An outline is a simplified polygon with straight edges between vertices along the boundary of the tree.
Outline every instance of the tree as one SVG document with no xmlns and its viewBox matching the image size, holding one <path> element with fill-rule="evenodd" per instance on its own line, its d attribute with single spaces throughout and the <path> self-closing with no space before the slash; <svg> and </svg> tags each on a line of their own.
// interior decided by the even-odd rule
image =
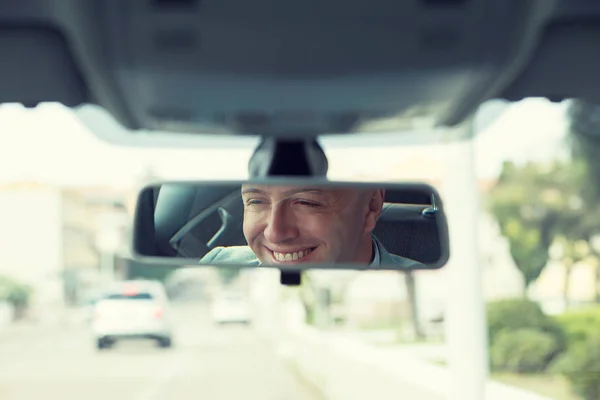
<svg viewBox="0 0 600 400">
<path fill-rule="evenodd" d="M 560 253 L 560 257 L 565 268 L 565 277 L 563 289 L 563 297 L 565 306 L 568 310 L 570 303 L 569 293 L 570 291 L 570 280 L 573 267 L 579 262 L 585 259 L 590 253 L 590 247 L 587 241 L 583 239 L 571 240 L 562 235 L 557 235 L 556 244 L 558 245 Z"/>
<path fill-rule="evenodd" d="M 548 260 L 548 246 L 546 239 L 542 239 L 542 232 L 532 227 L 528 227 L 516 218 L 509 218 L 504 227 L 503 232 L 509 242 L 510 252 L 512 257 L 523 276 L 526 288 L 540 276 Z"/>
<path fill-rule="evenodd" d="M 586 206 L 586 219 L 581 223 L 588 241 L 592 241 L 593 237 L 600 234 L 600 208 L 596 206 L 600 201 L 600 153 L 600 106 L 581 100 L 573 100 L 570 104 L 568 110 L 572 157 L 581 162 L 584 167 L 584 177 L 587 184 L 582 187 L 581 195 Z M 600 287 L 600 253 L 598 248 L 591 246 L 590 250 L 597 260 L 596 287 Z M 596 301 L 600 301 L 600 296 L 597 292 Z"/>
<path fill-rule="evenodd" d="M 10 277 L 4 276 L 0 276 L 0 301 L 6 301 L 14 307 L 15 314 L 15 318 L 18 319 L 22 317 L 29 304 L 33 289 L 30 285 L 18 281 Z"/>
<path fill-rule="evenodd" d="M 589 219 L 590 215 L 595 214 L 600 216 L 600 212 L 590 213 L 582 192 L 586 186 L 585 165 L 578 160 L 556 160 L 547 164 L 528 163 L 522 166 L 517 166 L 509 162 L 505 163 L 497 184 L 492 190 L 487 204 L 498 221 L 502 234 L 508 239 L 513 260 L 523 275 L 526 288 L 540 276 L 549 259 L 549 248 L 560 234 L 567 242 L 589 241 L 591 232 L 597 226 L 600 219 Z"/>
<path fill-rule="evenodd" d="M 594 237 L 600 234 L 600 208 L 596 206 L 600 201 L 600 125 L 600 107 L 581 101 L 572 101 L 569 107 L 568 112 L 571 133 L 569 141 L 571 151 L 570 159 L 563 161 L 556 161 L 548 165 L 530 164 L 518 167 L 510 163 L 505 164 L 497 185 L 492 192 L 490 208 L 500 224 L 502 232 L 509 240 L 512 256 L 525 278 L 525 282 L 527 286 L 540 275 L 548 259 L 549 246 L 556 240 L 563 252 L 562 261 L 566 269 L 565 300 L 567 300 L 568 284 L 568 277 L 573 266 L 591 253 L 598 259 L 600 255 L 597 248 L 588 245 Z M 598 263 L 597 278 L 597 286 L 600 286 L 600 263 Z"/>
<path fill-rule="evenodd" d="M 568 167 L 557 162 L 551 165 L 546 166 L 530 163 L 523 166 L 517 166 L 510 162 L 505 162 L 496 186 L 492 190 L 487 202 L 488 207 L 497 220 L 502 234 L 508 239 L 511 255 L 517 267 L 523 275 L 526 291 L 530 284 L 540 276 L 549 259 L 549 249 L 554 237 L 555 230 L 565 201 L 564 196 L 563 178 L 564 172 Z"/>
<path fill-rule="evenodd" d="M 600 160 L 597 155 L 600 155 L 600 106 L 586 102 L 582 100 L 575 100 L 570 103 L 567 114 L 569 121 L 569 125 L 571 136 L 571 145 L 573 158 L 581 160 L 585 166 L 586 178 L 590 184 L 585 186 L 583 194 L 588 200 L 598 200 L 600 197 Z"/>
</svg>

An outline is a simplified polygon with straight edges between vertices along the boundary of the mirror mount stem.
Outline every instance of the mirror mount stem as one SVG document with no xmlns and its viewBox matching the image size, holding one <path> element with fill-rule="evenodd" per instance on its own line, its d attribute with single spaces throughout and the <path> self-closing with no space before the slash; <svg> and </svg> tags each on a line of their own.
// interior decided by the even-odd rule
<svg viewBox="0 0 600 400">
<path fill-rule="evenodd" d="M 249 171 L 251 178 L 261 178 L 275 176 L 303 176 L 308 177 L 319 176 L 323 177 L 327 176 L 328 164 L 326 156 L 322 148 L 315 138 L 303 139 L 290 139 L 269 137 L 262 140 L 254 151 L 249 163 Z"/>
<path fill-rule="evenodd" d="M 328 161 L 323 149 L 315 137 L 291 139 L 268 137 L 261 140 L 249 162 L 249 173 L 251 178 L 280 177 L 284 176 L 326 177 L 328 168 Z M 299 286 L 301 282 L 301 271 L 286 271 L 280 270 L 280 284 L 288 286 Z"/>
</svg>

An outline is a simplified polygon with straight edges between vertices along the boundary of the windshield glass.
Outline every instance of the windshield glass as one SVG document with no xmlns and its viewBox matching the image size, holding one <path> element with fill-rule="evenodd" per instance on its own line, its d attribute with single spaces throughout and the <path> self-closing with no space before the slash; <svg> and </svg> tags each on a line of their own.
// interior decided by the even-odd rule
<svg viewBox="0 0 600 400">
<path fill-rule="evenodd" d="M 491 123 L 475 127 L 476 141 L 455 141 L 455 131 L 429 132 L 436 144 L 425 144 L 422 135 L 402 135 L 402 140 L 387 141 L 385 136 L 325 137 L 320 140 L 329 159 L 330 180 L 424 181 L 440 191 L 450 225 L 451 260 L 445 268 L 432 271 L 311 271 L 304 274 L 300 287 L 282 287 L 278 270 L 175 267 L 137 262 L 129 256 L 128 243 L 138 186 L 150 179 L 244 179 L 255 142 L 229 147 L 235 138 L 210 138 L 210 148 L 203 148 L 203 139 L 179 149 L 116 147 L 95 139 L 69 110 L 52 103 L 30 110 L 17 105 L 0 106 L 0 158 L 9 166 L 0 172 L 0 399 L 60 399 L 185 399 L 190 398 L 266 400 L 287 399 L 346 400 L 376 398 L 445 399 L 461 376 L 484 380 L 490 398 L 522 399 L 597 400 L 600 386 L 600 254 L 598 208 L 600 107 L 582 102 L 552 103 L 542 99 L 527 99 L 509 106 Z M 156 281 L 168 296 L 169 304 L 136 301 L 154 298 L 148 291 L 118 291 L 104 297 L 97 295 L 110 283 L 139 279 Z M 124 313 L 93 310 L 97 299 L 124 300 Z M 470 376 L 459 371 L 477 366 Z"/>
</svg>

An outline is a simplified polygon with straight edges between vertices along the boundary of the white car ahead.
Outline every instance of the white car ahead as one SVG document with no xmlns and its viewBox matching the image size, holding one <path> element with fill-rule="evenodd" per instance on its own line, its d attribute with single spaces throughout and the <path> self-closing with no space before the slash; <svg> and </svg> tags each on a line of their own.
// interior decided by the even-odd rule
<svg viewBox="0 0 600 400">
<path fill-rule="evenodd" d="M 230 323 L 251 324 L 253 317 L 252 308 L 249 301 L 242 293 L 234 292 L 225 292 L 218 296 L 213 302 L 211 310 L 212 318 L 215 323 L 221 324 Z"/>
<path fill-rule="evenodd" d="M 169 312 L 169 302 L 163 286 L 160 282 L 150 281 L 123 281 L 112 285 L 95 304 L 92 328 L 98 350 L 109 348 L 118 340 L 125 339 L 155 339 L 159 346 L 165 348 L 172 346 L 172 329 Z"/>
</svg>

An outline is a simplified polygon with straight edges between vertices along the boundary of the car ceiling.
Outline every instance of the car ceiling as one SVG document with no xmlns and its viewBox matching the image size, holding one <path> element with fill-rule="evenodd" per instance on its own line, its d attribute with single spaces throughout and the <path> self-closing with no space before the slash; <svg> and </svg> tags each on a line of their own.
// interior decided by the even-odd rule
<svg viewBox="0 0 600 400">
<path fill-rule="evenodd" d="M 553 100 L 576 97 L 600 102 L 600 86 L 592 84 L 600 68 L 597 44 L 600 37 L 600 3 L 594 0 L 415 0 L 407 3 L 394 0 L 344 0 L 289 2 L 270 0 L 241 1 L 237 0 L 5 0 L 0 3 L 0 102 L 20 102 L 28 106 L 51 101 L 71 107 L 95 103 L 110 111 L 120 123 L 131 130 L 264 135 L 293 137 L 331 133 L 353 133 L 410 130 L 416 127 L 454 126 L 466 120 L 482 102 L 495 97 L 516 101 L 526 97 L 547 97 Z"/>
</svg>

